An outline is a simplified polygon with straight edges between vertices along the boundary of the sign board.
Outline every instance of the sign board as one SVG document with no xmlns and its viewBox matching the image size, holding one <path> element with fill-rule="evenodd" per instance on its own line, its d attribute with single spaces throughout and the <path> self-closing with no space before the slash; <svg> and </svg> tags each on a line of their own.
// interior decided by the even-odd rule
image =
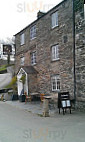
<svg viewBox="0 0 85 142">
<path fill-rule="evenodd" d="M 64 115 L 64 111 L 65 109 L 65 112 L 68 107 L 70 109 L 70 113 L 71 113 L 71 105 L 69 92 L 60 92 L 62 93 L 58 93 L 58 102 L 59 114 L 60 112 L 60 108 L 62 108 L 63 109 L 63 113 Z"/>
<path fill-rule="evenodd" d="M 12 46 L 8 44 L 7 45 L 3 45 L 3 55 L 13 54 L 12 53 Z"/>
</svg>

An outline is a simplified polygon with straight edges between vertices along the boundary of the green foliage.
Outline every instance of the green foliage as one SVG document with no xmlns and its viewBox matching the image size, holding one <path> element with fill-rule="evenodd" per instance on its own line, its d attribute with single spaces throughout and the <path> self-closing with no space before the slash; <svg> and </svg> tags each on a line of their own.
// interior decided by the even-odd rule
<svg viewBox="0 0 85 142">
<path fill-rule="evenodd" d="M 10 87 L 11 86 L 15 85 L 17 81 L 17 78 L 18 77 L 14 76 L 11 81 L 10 83 Z"/>
<path fill-rule="evenodd" d="M 84 8 L 84 0 L 74 0 L 74 2 L 75 12 L 80 11 L 82 11 Z"/>
<path fill-rule="evenodd" d="M 11 81 L 9 85 L 8 84 L 7 88 L 12 88 L 15 93 L 17 90 L 17 83 L 16 85 L 17 81 L 17 77 L 15 76 L 14 76 Z"/>
<path fill-rule="evenodd" d="M 21 76 L 20 81 L 22 82 L 23 86 L 23 94 L 24 92 L 24 85 L 26 81 L 26 75 L 25 74 Z"/>
<path fill-rule="evenodd" d="M 20 80 L 24 85 L 26 80 L 26 75 L 25 74 L 21 76 L 23 77 L 20 78 Z"/>
<path fill-rule="evenodd" d="M 3 71 L 7 69 L 7 65 L 3 65 L 0 67 L 0 71 Z"/>
<path fill-rule="evenodd" d="M 3 71 L 7 69 L 7 67 L 12 66 L 14 65 L 12 64 L 10 65 L 3 65 L 0 67 L 0 71 Z"/>
</svg>

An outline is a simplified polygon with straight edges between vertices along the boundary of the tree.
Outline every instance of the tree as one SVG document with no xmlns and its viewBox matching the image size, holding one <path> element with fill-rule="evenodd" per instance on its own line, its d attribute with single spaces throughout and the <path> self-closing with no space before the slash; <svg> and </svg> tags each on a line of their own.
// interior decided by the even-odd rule
<svg viewBox="0 0 85 142">
<path fill-rule="evenodd" d="M 75 12 L 80 11 L 82 11 L 84 8 L 84 0 L 74 0 Z"/>
<path fill-rule="evenodd" d="M 9 85 L 8 84 L 7 88 L 12 88 L 14 93 L 16 94 L 17 90 L 17 78 L 18 77 L 14 76 L 11 81 Z"/>
</svg>

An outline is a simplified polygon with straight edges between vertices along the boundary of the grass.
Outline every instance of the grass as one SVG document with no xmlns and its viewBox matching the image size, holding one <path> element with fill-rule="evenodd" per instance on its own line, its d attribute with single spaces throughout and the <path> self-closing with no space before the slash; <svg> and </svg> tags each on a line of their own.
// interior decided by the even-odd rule
<svg viewBox="0 0 85 142">
<path fill-rule="evenodd" d="M 43 117 L 43 115 L 41 114 L 37 114 L 38 116 Z"/>
<path fill-rule="evenodd" d="M 11 66 L 13 65 L 3 65 L 0 67 L 0 71 L 3 71 L 7 69 L 7 67 Z"/>
<path fill-rule="evenodd" d="M 3 71 L 7 69 L 7 65 L 3 65 L 0 67 L 0 71 Z"/>
</svg>

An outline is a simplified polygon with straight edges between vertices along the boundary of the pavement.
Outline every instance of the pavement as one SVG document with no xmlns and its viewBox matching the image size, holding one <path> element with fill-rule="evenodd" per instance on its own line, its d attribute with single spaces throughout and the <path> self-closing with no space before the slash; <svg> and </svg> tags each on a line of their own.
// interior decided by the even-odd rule
<svg viewBox="0 0 85 142">
<path fill-rule="evenodd" d="M 40 101 L 26 102 L 28 103 L 17 101 L 5 101 L 4 103 L 15 107 L 20 109 L 28 111 L 28 112 L 42 116 L 43 112 L 43 105 Z M 55 109 L 53 108 L 49 110 L 50 117 L 51 116 L 55 116 L 56 114 L 57 112 L 58 114 L 58 109 Z M 57 104 L 56 105 L 57 107 Z M 61 113 L 62 113 L 62 112 L 61 111 Z"/>
</svg>

